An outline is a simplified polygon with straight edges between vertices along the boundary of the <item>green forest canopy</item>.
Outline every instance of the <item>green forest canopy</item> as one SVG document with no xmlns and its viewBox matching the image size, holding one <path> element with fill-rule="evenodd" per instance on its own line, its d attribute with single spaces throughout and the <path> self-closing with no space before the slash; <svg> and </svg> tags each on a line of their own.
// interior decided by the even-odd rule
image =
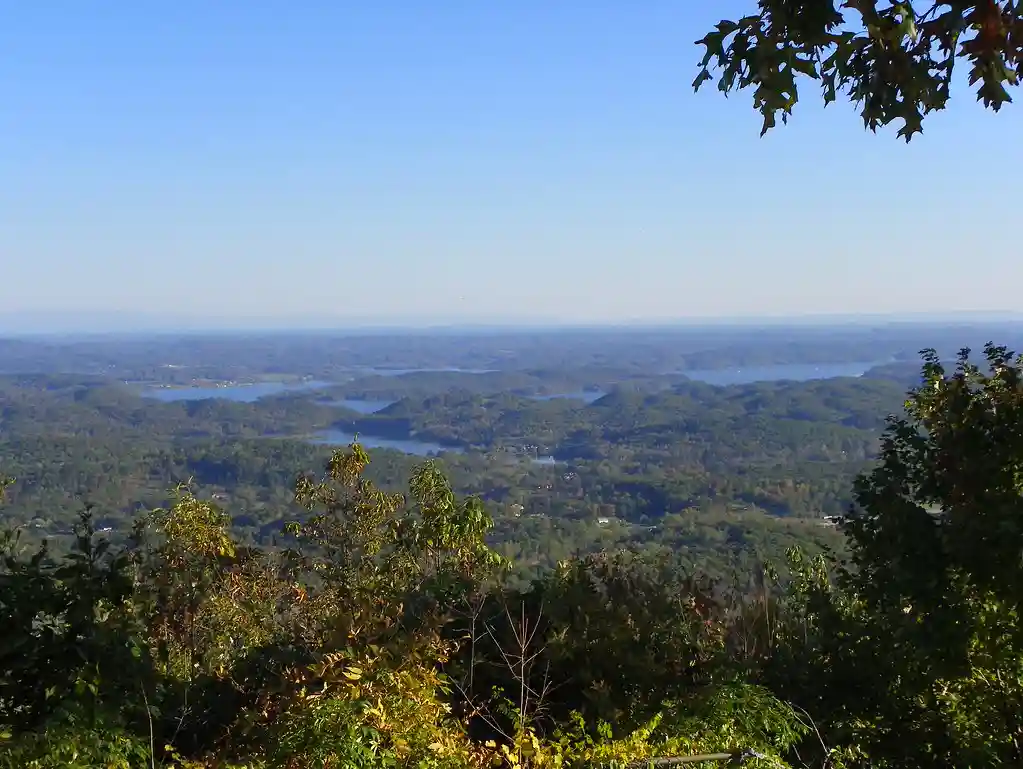
<svg viewBox="0 0 1023 769">
<path fill-rule="evenodd" d="M 865 126 L 873 130 L 899 120 L 903 123 L 897 134 L 910 142 L 928 114 L 947 106 L 957 60 L 969 67 L 969 83 L 985 106 L 996 111 L 1012 100 L 1005 86 L 1016 86 L 1023 71 L 1023 4 L 1014 1 L 932 2 L 861 0 L 758 0 L 758 11 L 734 21 L 724 19 L 698 43 L 707 49 L 693 87 L 697 89 L 716 76 L 719 90 L 725 93 L 752 88 L 754 105 L 764 118 L 762 135 L 775 126 L 779 115 L 786 122 L 799 98 L 798 80 L 817 81 L 827 105 L 843 94 L 858 106 Z"/>
<path fill-rule="evenodd" d="M 73 551 L 63 556 L 24 546 L 13 531 L 0 535 L 0 769 L 171 766 L 181 769 L 292 769 L 376 767 L 555 769 L 648 765 L 655 758 L 713 752 L 749 757 L 749 766 L 831 769 L 926 769 L 1023 765 L 1023 636 L 1018 619 L 1022 593 L 1023 359 L 989 344 L 981 370 L 964 351 L 951 371 L 930 351 L 924 356 L 923 381 L 884 432 L 878 463 L 856 482 L 856 509 L 843 526 L 852 559 L 846 563 L 790 552 L 787 579 L 762 568 L 734 587 L 693 572 L 668 554 L 602 553 L 567 559 L 526 586 L 506 583 L 507 562 L 485 544 L 493 521 L 478 498 L 459 497 L 438 467 L 429 462 L 412 473 L 406 494 L 386 492 L 363 475 L 370 458 L 358 444 L 332 455 L 322 476 L 299 478 L 293 495 L 306 514 L 288 525 L 281 547 L 250 547 L 234 539 L 224 510 L 183 490 L 168 507 L 139 516 L 131 542 L 113 548 L 83 515 Z"/>
</svg>

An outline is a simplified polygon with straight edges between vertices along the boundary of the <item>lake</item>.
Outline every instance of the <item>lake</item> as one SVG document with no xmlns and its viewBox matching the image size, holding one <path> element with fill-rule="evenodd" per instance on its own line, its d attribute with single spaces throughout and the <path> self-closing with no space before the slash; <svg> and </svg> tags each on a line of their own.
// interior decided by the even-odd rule
<svg viewBox="0 0 1023 769">
<path fill-rule="evenodd" d="M 462 449 L 455 447 L 448 447 L 436 443 L 411 439 L 390 439 L 359 433 L 358 442 L 365 448 L 394 449 L 410 455 L 425 456 L 442 453 L 462 453 Z M 329 429 L 317 433 L 309 442 L 319 445 L 347 446 L 355 440 L 354 434 L 339 429 Z"/>
<path fill-rule="evenodd" d="M 579 400 L 587 404 L 592 403 L 607 394 L 601 391 L 577 391 L 579 392 L 557 393 L 553 394 L 529 396 L 530 399 L 540 401 L 548 401 L 558 399 L 570 399 Z"/>
<path fill-rule="evenodd" d="M 318 381 L 310 381 L 302 383 L 266 382 L 247 384 L 237 384 L 224 386 L 164 387 L 146 386 L 141 396 L 165 402 L 193 401 L 212 399 L 222 399 L 237 402 L 251 403 L 261 398 L 288 392 L 304 391 L 328 387 L 335 383 Z"/>
<path fill-rule="evenodd" d="M 738 368 L 693 370 L 680 372 L 693 380 L 720 386 L 747 384 L 756 382 L 788 380 L 803 381 L 840 377 L 859 377 L 878 362 L 852 362 L 825 364 L 787 364 Z M 336 383 L 317 381 L 308 381 L 303 383 L 264 382 L 223 386 L 167 387 L 145 386 L 142 392 L 143 397 L 166 402 L 191 401 L 210 399 L 223 399 L 238 402 L 251 403 L 261 398 L 288 392 L 307 391 L 331 386 Z M 330 402 L 361 414 L 372 414 L 390 405 L 394 401 L 344 399 Z M 589 404 L 604 396 L 602 391 L 579 391 L 531 396 L 532 400 L 574 399 Z M 373 369 L 372 374 L 393 375 L 423 371 L 428 369 Z M 487 373 L 481 370 L 449 369 L 435 369 L 435 371 L 459 371 L 463 373 Z"/>
<path fill-rule="evenodd" d="M 849 363 L 814 364 L 787 364 L 738 368 L 703 370 L 677 371 L 693 380 L 720 386 L 747 384 L 764 381 L 779 381 L 783 380 L 806 381 L 842 377 L 858 377 L 877 364 L 876 362 L 853 362 Z"/>
<path fill-rule="evenodd" d="M 556 459 L 552 456 L 532 458 L 530 460 L 531 464 L 546 466 L 555 466 L 565 464 L 564 461 Z"/>
<path fill-rule="evenodd" d="M 697 381 L 718 386 L 738 385 L 770 381 L 807 381 L 840 377 L 858 377 L 878 364 L 874 362 L 852 362 L 829 364 L 784 364 L 738 368 L 712 369 L 699 369 L 677 372 Z M 543 395 L 529 396 L 532 400 L 545 401 L 556 399 L 574 399 L 590 404 L 607 394 L 600 391 L 578 391 Z"/>
<path fill-rule="evenodd" d="M 343 407 L 360 414 L 367 415 L 375 413 L 394 403 L 396 401 L 384 400 L 370 400 L 348 399 L 340 399 L 342 400 L 324 401 L 325 405 Z"/>
<path fill-rule="evenodd" d="M 478 369 L 453 367 L 431 368 L 389 368 L 365 367 L 354 371 L 359 376 L 399 376 L 418 373 L 448 373 L 481 374 L 494 373 L 498 371 L 497 369 Z"/>
</svg>

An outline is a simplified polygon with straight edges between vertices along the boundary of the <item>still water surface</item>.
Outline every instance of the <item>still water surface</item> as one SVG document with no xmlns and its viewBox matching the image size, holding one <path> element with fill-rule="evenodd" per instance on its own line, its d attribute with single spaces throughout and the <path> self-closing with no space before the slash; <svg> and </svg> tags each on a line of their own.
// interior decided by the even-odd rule
<svg viewBox="0 0 1023 769">
<path fill-rule="evenodd" d="M 790 364 L 707 370 L 692 370 L 679 372 L 694 380 L 720 386 L 746 384 L 763 381 L 780 381 L 784 380 L 803 381 L 841 377 L 858 377 L 877 364 L 872 362 L 852 362 L 850 363 L 815 364 Z"/>
<path fill-rule="evenodd" d="M 530 400 L 547 401 L 558 399 L 565 399 L 578 400 L 588 404 L 594 402 L 607 394 L 601 391 L 579 391 L 575 392 L 559 393 L 542 395 L 530 396 Z"/>
<path fill-rule="evenodd" d="M 348 399 L 342 399 L 323 402 L 327 405 L 343 407 L 360 414 L 367 415 L 379 412 L 396 401 L 386 400 L 370 400 Z"/>
<path fill-rule="evenodd" d="M 329 387 L 333 383 L 318 381 L 309 381 L 300 383 L 266 382 L 221 386 L 169 387 L 146 387 L 141 394 L 145 397 L 165 402 L 193 401 L 212 399 L 222 399 L 237 402 L 251 403 L 261 398 L 288 392 L 297 392 Z"/>
<path fill-rule="evenodd" d="M 791 364 L 722 369 L 693 370 L 680 372 L 692 379 L 716 385 L 748 384 L 753 382 L 786 380 L 805 381 L 838 377 L 859 377 L 876 363 L 864 362 L 830 364 Z M 287 392 L 312 390 L 331 386 L 333 382 L 310 381 L 301 383 L 265 382 L 214 387 L 146 387 L 143 396 L 166 402 L 219 399 L 241 402 L 253 402 L 261 398 Z M 336 403 L 363 414 L 371 414 L 390 405 L 391 401 L 345 399 Z M 533 400 L 576 399 L 590 404 L 606 394 L 598 391 L 580 391 L 534 396 Z M 483 370 L 451 369 L 377 369 L 372 372 L 387 375 L 432 371 L 445 371 L 467 373 L 487 373 Z"/>
<path fill-rule="evenodd" d="M 427 456 L 446 452 L 457 453 L 463 453 L 459 447 L 449 447 L 436 443 L 411 439 L 390 439 L 359 433 L 358 438 L 359 443 L 365 448 L 370 449 L 377 448 L 398 450 L 410 455 Z M 346 446 L 355 441 L 355 434 L 337 429 L 331 429 L 318 432 L 310 441 L 313 445 Z"/>
<path fill-rule="evenodd" d="M 838 377 L 857 377 L 876 364 L 863 362 L 831 364 L 793 364 L 710 370 L 691 370 L 682 373 L 694 380 L 721 386 L 785 380 L 805 381 Z M 317 381 L 299 383 L 266 382 L 218 387 L 145 388 L 143 396 L 166 402 L 221 399 L 250 403 L 262 398 L 286 392 L 307 391 L 330 386 L 335 383 Z M 411 455 L 426 456 L 446 452 L 461 453 L 462 449 L 414 439 L 395 439 L 371 436 L 363 433 L 359 435 L 359 442 L 367 448 L 395 449 Z M 362 414 L 372 414 L 390 405 L 393 401 L 345 399 L 331 402 Z M 354 435 L 342 430 L 333 429 L 322 431 L 309 440 L 313 443 L 323 445 L 346 445 L 352 442 Z M 602 397 L 605 393 L 597 391 L 574 392 L 535 396 L 534 400 L 551 400 L 556 398 L 577 399 L 589 404 Z M 390 375 L 429 370 L 425 369 L 392 370 L 385 370 Z M 533 460 L 539 464 L 555 464 L 553 458 L 540 458 Z M 461 371 L 465 373 L 485 373 L 477 370 L 441 369 L 445 371 Z M 373 373 L 385 373 L 384 369 Z"/>
</svg>

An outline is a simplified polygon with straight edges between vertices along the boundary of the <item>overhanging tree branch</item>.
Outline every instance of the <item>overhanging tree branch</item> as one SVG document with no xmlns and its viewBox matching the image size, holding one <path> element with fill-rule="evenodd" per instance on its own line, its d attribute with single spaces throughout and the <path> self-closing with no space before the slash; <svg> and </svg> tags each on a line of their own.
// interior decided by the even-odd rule
<svg viewBox="0 0 1023 769">
<path fill-rule="evenodd" d="M 969 79 L 979 101 L 995 112 L 1012 100 L 1007 88 L 1018 85 L 1023 73 L 1023 5 L 1020 1 L 936 2 L 922 10 L 927 3 L 899 0 L 758 0 L 758 12 L 735 21 L 723 20 L 698 43 L 706 49 L 693 87 L 697 90 L 713 79 L 724 94 L 752 88 L 755 108 L 763 115 L 762 135 L 775 126 L 779 117 L 785 124 L 799 98 L 799 80 L 817 81 L 826 105 L 844 95 L 858 106 L 865 126 L 873 131 L 897 120 L 903 123 L 897 134 L 909 141 L 922 130 L 922 121 L 928 114 L 946 107 L 957 60 L 970 66 Z"/>
</svg>

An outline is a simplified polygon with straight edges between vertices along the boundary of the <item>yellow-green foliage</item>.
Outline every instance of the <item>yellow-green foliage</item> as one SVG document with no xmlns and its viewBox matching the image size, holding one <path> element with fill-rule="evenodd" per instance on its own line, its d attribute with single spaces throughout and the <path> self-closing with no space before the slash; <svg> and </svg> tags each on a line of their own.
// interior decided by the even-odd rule
<svg viewBox="0 0 1023 769">
<path fill-rule="evenodd" d="M 570 726 L 545 740 L 529 729 L 521 731 L 512 745 L 493 746 L 509 766 L 542 769 L 579 768 L 602 766 L 611 769 L 647 759 L 721 753 L 747 754 L 748 766 L 788 767 L 782 756 L 807 730 L 790 709 L 765 690 L 752 686 L 723 687 L 701 701 L 684 705 L 664 703 L 664 709 L 642 726 L 624 735 L 615 735 L 612 725 L 602 722 L 591 730 L 577 713 Z"/>
<path fill-rule="evenodd" d="M 536 721 L 530 709 L 519 709 L 514 736 L 499 746 L 470 738 L 461 700 L 442 671 L 466 639 L 450 631 L 450 622 L 504 567 L 484 541 L 492 522 L 478 500 L 457 500 L 444 476 L 430 463 L 413 474 L 408 497 L 382 492 L 362 477 L 368 457 L 359 446 L 333 456 L 325 480 L 299 482 L 297 496 L 310 514 L 289 528 L 290 548 L 273 551 L 244 548 L 232 539 L 226 514 L 182 488 L 172 505 L 140 519 L 131 551 L 115 557 L 100 550 L 76 561 L 73 571 L 43 560 L 13 569 L 19 585 L 50 590 L 56 630 L 40 631 L 27 604 L 18 609 L 25 649 L 44 631 L 47 653 L 89 673 L 50 701 L 35 701 L 13 678 L 7 690 L 33 708 L 6 742 L 6 766 L 51 768 L 68 766 L 291 769 L 378 767 L 586 767 L 696 751 L 754 747 L 775 757 L 798 737 L 799 727 L 791 711 L 757 687 L 721 685 L 702 690 L 689 702 L 644 703 L 660 713 L 639 729 L 616 735 L 608 724 L 584 724 L 581 716 L 559 729 Z M 62 637 L 66 617 L 77 616 L 97 643 L 80 646 L 81 631 Z M 109 584 L 123 585 L 116 598 L 98 589 Z M 86 530 L 79 546 L 88 550 L 94 536 Z M 617 633 L 609 619 L 596 632 Z M 599 648 L 600 638 L 591 632 L 585 642 Z M 42 657 L 33 661 L 42 671 L 52 664 Z M 81 612 L 79 600 L 93 601 Z M 606 617 L 630 616 L 613 610 Z"/>
<path fill-rule="evenodd" d="M 149 766 L 151 757 L 150 744 L 142 735 L 134 734 L 119 727 L 108 727 L 98 724 L 85 728 L 71 722 L 53 725 L 42 733 L 22 735 L 15 742 L 8 734 L 6 739 L 0 739 L 0 769 L 115 769 L 133 769 Z"/>
<path fill-rule="evenodd" d="M 452 719 L 439 674 L 429 661 L 415 656 L 395 661 L 382 650 L 372 650 L 353 659 L 344 654 L 333 654 L 300 672 L 300 686 L 270 728 L 268 757 L 272 764 L 284 764 L 300 755 L 303 766 L 359 766 L 394 765 L 432 767 L 465 767 L 489 765 L 488 751 L 472 744 L 459 723 Z"/>
</svg>

